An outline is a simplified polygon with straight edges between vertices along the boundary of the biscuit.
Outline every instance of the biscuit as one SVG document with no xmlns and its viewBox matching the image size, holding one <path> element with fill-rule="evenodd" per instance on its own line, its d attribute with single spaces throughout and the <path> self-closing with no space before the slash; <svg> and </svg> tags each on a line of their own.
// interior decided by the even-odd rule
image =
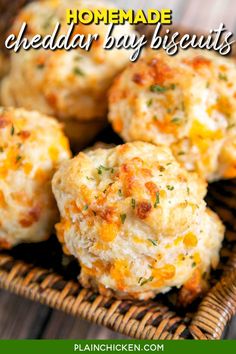
<svg viewBox="0 0 236 354">
<path fill-rule="evenodd" d="M 236 177 L 236 65 L 233 59 L 221 57 L 214 53 L 208 51 L 194 50 L 188 50 L 180 52 L 176 56 L 170 57 L 163 51 L 156 52 L 149 50 L 140 60 L 126 69 L 115 81 L 110 91 L 109 98 L 109 119 L 115 131 L 127 142 L 138 140 L 169 146 L 177 159 L 187 170 L 196 172 L 209 181 Z"/>
<path fill-rule="evenodd" d="M 119 298 L 149 299 L 160 293 L 165 293 L 173 287 L 180 287 L 191 282 L 193 278 L 197 278 L 191 288 L 191 298 L 195 297 L 202 285 L 203 275 L 209 272 L 211 266 L 216 267 L 224 232 L 224 228 L 217 215 L 207 208 L 204 199 L 206 192 L 206 184 L 197 174 L 187 172 L 174 158 L 169 148 L 142 142 L 134 142 L 107 149 L 98 149 L 81 153 L 73 159 L 64 163 L 56 173 L 52 183 L 54 192 L 61 215 L 61 221 L 56 227 L 58 238 L 63 245 L 65 252 L 77 258 L 81 266 L 80 281 L 84 287 L 90 287 L 106 295 L 113 295 Z"/>
<path fill-rule="evenodd" d="M 51 178 L 62 161 L 69 159 L 70 155 L 68 140 L 64 135 L 60 125 L 57 121 L 53 119 L 35 112 L 29 112 L 22 109 L 2 108 L 0 112 L 0 247 L 4 247 L 9 248 L 20 243 L 29 242 L 37 242 L 42 241 L 48 238 L 53 230 L 54 225 L 58 219 L 58 210 L 51 189 Z"/>
<path fill-rule="evenodd" d="M 36 110 L 42 113 L 54 116 L 69 125 L 71 121 L 76 120 L 83 122 L 92 122 L 92 130 L 96 129 L 95 135 L 103 126 L 106 121 L 107 109 L 107 92 L 114 78 L 129 62 L 130 50 L 120 49 L 107 50 L 103 49 L 103 42 L 108 30 L 108 25 L 101 23 L 97 25 L 84 25 L 80 24 L 75 27 L 75 33 L 86 35 L 95 33 L 99 34 L 99 38 L 92 46 L 88 52 L 79 48 L 70 51 L 62 50 L 22 50 L 11 55 L 10 72 L 4 80 L 1 91 L 2 101 L 5 106 L 23 107 L 30 110 Z M 52 33 L 58 20 L 61 24 L 61 33 L 67 33 L 69 26 L 65 24 L 68 0 L 56 1 L 47 0 L 42 2 L 34 2 L 26 6 L 19 14 L 11 31 L 17 35 L 24 20 L 28 25 L 27 37 L 31 38 L 36 34 L 47 35 Z M 71 0 L 69 8 L 114 8 L 109 2 L 99 1 Z M 112 35 L 116 37 L 122 34 L 134 34 L 132 27 L 127 23 L 123 25 L 116 25 Z M 76 140 L 85 139 L 84 130 L 77 129 Z M 88 133 L 88 140 L 91 140 L 91 133 Z M 72 140 L 74 141 L 75 132 L 72 133 Z M 88 131 L 91 130 L 88 124 Z"/>
</svg>

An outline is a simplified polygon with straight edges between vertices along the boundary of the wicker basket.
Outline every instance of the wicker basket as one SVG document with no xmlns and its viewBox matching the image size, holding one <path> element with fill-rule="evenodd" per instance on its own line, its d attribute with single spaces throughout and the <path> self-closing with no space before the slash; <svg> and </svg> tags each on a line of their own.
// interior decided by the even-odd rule
<svg viewBox="0 0 236 354">
<path fill-rule="evenodd" d="M 46 242 L 35 245 L 21 245 L 10 251 L 0 251 L 0 287 L 65 312 L 74 316 L 79 316 L 85 319 L 104 326 L 118 332 L 134 338 L 151 339 L 220 339 L 226 325 L 236 311 L 236 180 L 220 182 L 210 185 L 207 200 L 208 204 L 217 212 L 225 223 L 227 230 L 223 248 L 221 252 L 221 261 L 217 270 L 211 274 L 211 289 L 205 297 L 197 301 L 188 308 L 179 308 L 177 300 L 177 291 L 173 291 L 164 296 L 157 296 L 155 300 L 146 302 L 137 301 L 119 300 L 104 297 L 81 287 L 76 278 L 79 272 L 79 265 L 72 259 L 63 255 L 61 248 L 55 237 Z M 0 11 L 9 22 L 17 10 L 26 0 L 9 2 L 4 0 L 0 0 Z M 117 139 L 109 128 L 99 138 L 109 143 Z M 1 33 L 6 27 L 6 22 L 0 19 L 0 29 Z"/>
</svg>

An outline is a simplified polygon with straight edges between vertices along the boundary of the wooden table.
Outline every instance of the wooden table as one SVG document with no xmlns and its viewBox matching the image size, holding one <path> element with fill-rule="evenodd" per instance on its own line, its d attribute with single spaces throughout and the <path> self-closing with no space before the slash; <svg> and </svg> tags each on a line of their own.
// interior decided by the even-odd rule
<svg viewBox="0 0 236 354">
<path fill-rule="evenodd" d="M 125 338 L 122 336 L 112 332 L 104 328 L 93 325 L 83 320 L 71 317 L 63 313 L 5 292 L 0 290 L 0 339 L 36 338 L 53 339 L 57 338 L 72 339 L 83 339 L 87 338 L 94 339 Z M 171 8 L 174 14 L 173 18 L 175 24 L 180 23 L 193 29 L 198 29 L 207 31 L 211 28 L 217 28 L 222 21 L 229 31 L 236 32 L 236 0 L 148 0 L 117 0 L 113 0 L 119 7 L 126 8 L 158 8 Z M 228 328 L 225 333 L 225 338 L 236 339 L 236 319 L 234 319 Z"/>
</svg>

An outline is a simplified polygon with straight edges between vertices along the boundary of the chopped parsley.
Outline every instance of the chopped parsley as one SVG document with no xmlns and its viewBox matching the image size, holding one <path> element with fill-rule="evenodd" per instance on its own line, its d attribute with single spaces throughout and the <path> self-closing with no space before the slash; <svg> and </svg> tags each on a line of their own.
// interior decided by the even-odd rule
<svg viewBox="0 0 236 354">
<path fill-rule="evenodd" d="M 99 175 L 102 175 L 103 171 L 111 171 L 112 174 L 114 171 L 114 169 L 113 168 L 109 168 L 102 165 L 100 165 L 97 169 Z"/>
<path fill-rule="evenodd" d="M 183 151 L 179 151 L 178 154 L 180 156 L 185 155 L 185 152 Z"/>
<path fill-rule="evenodd" d="M 85 205 L 83 209 L 84 211 L 88 210 L 88 205 Z"/>
<path fill-rule="evenodd" d="M 160 196 L 159 192 L 156 192 L 156 200 L 154 204 L 154 208 L 158 208 L 157 207 L 160 202 Z"/>
<path fill-rule="evenodd" d="M 85 74 L 80 68 L 76 67 L 73 69 L 73 73 L 76 75 L 81 76 L 85 76 Z"/>
<path fill-rule="evenodd" d="M 118 195 L 121 196 L 122 196 L 122 190 L 120 188 L 118 191 Z"/>
<path fill-rule="evenodd" d="M 153 101 L 152 97 L 151 100 L 150 98 L 147 102 L 147 107 L 150 107 L 152 105 Z"/>
<path fill-rule="evenodd" d="M 124 224 L 126 219 L 126 214 L 121 214 L 120 217 L 122 224 Z"/>
<path fill-rule="evenodd" d="M 132 198 L 131 201 L 131 205 L 134 210 L 136 206 L 136 203 L 135 199 Z"/>
<path fill-rule="evenodd" d="M 193 262 L 192 264 L 192 268 L 196 267 L 196 262 Z"/>
<path fill-rule="evenodd" d="M 90 181 L 94 181 L 94 178 L 93 178 L 86 176 L 86 179 Z"/>
<path fill-rule="evenodd" d="M 16 162 L 19 162 L 22 158 L 22 156 L 18 155 L 16 158 Z"/>
<path fill-rule="evenodd" d="M 187 187 L 187 192 L 189 196 L 190 193 L 190 189 L 191 188 Z"/>
<path fill-rule="evenodd" d="M 11 135 L 13 136 L 15 132 L 15 129 L 13 125 L 12 124 L 11 131 Z"/>
<path fill-rule="evenodd" d="M 158 85 L 151 85 L 150 87 L 150 91 L 153 92 L 157 92 L 162 93 L 167 91 L 168 89 L 168 88 Z"/>
<path fill-rule="evenodd" d="M 155 246 L 157 246 L 158 245 L 156 240 L 150 239 L 147 240 L 150 242 Z"/>
<path fill-rule="evenodd" d="M 228 78 L 225 74 L 219 73 L 218 78 L 219 76 L 219 79 L 224 81 L 228 81 Z"/>
<path fill-rule="evenodd" d="M 182 119 L 178 117 L 174 117 L 171 121 L 173 123 L 178 124 L 181 120 Z"/>
<path fill-rule="evenodd" d="M 168 87 L 164 87 L 159 85 L 151 85 L 150 87 L 150 91 L 152 92 L 156 92 L 163 93 L 170 89 L 173 90 L 176 88 L 176 84 L 172 84 Z"/>
<path fill-rule="evenodd" d="M 150 276 L 150 277 L 146 279 L 142 277 L 140 278 L 139 278 L 138 282 L 140 285 L 141 286 L 142 286 L 148 283 L 149 281 L 150 283 L 153 279 L 153 276 Z"/>
<path fill-rule="evenodd" d="M 174 186 L 168 185 L 167 184 L 167 189 L 171 191 L 175 190 L 174 189 Z"/>
<path fill-rule="evenodd" d="M 41 69 L 40 70 L 44 68 L 46 66 L 43 64 L 38 64 L 37 67 L 37 69 Z"/>
<path fill-rule="evenodd" d="M 154 121 L 157 121 L 158 120 L 157 115 L 154 115 L 153 118 Z"/>
</svg>

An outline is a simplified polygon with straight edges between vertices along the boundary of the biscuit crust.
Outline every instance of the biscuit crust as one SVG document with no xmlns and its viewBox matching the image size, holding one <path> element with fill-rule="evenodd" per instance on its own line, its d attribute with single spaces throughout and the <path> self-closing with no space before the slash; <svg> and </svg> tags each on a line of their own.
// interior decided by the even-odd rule
<svg viewBox="0 0 236 354">
<path fill-rule="evenodd" d="M 197 172 L 209 181 L 225 178 L 236 178 L 236 65 L 233 59 L 221 57 L 212 52 L 200 50 L 189 50 L 183 51 L 172 57 L 168 56 L 163 50 L 157 52 L 148 50 L 138 62 L 128 67 L 115 81 L 110 91 L 109 98 L 109 119 L 115 131 L 126 141 L 132 141 L 139 140 L 169 146 L 177 159 L 187 170 Z"/>
<path fill-rule="evenodd" d="M 188 172 L 177 163 L 169 148 L 142 142 L 135 142 L 108 149 L 97 149 L 85 153 L 81 152 L 78 156 L 62 165 L 53 178 L 53 191 L 57 201 L 61 216 L 61 221 L 56 227 L 59 241 L 64 245 L 64 251 L 75 256 L 78 260 L 82 268 L 80 280 L 84 287 L 91 287 L 103 294 L 126 298 L 149 299 L 160 293 L 165 293 L 173 287 L 180 287 L 192 278 L 195 272 L 199 275 L 198 290 L 204 274 L 217 265 L 219 252 L 224 232 L 224 228 L 217 215 L 208 209 L 204 200 L 207 185 L 196 174 Z"/>
<path fill-rule="evenodd" d="M 60 125 L 57 121 L 53 119 L 35 112 L 28 112 L 23 109 L 1 108 L 0 115 L 0 247 L 11 247 L 20 243 L 29 242 L 37 242 L 42 241 L 48 238 L 53 230 L 54 225 L 58 219 L 58 212 L 51 188 L 51 180 L 53 175 L 60 164 L 71 156 L 68 141 L 64 134 Z"/>
</svg>

